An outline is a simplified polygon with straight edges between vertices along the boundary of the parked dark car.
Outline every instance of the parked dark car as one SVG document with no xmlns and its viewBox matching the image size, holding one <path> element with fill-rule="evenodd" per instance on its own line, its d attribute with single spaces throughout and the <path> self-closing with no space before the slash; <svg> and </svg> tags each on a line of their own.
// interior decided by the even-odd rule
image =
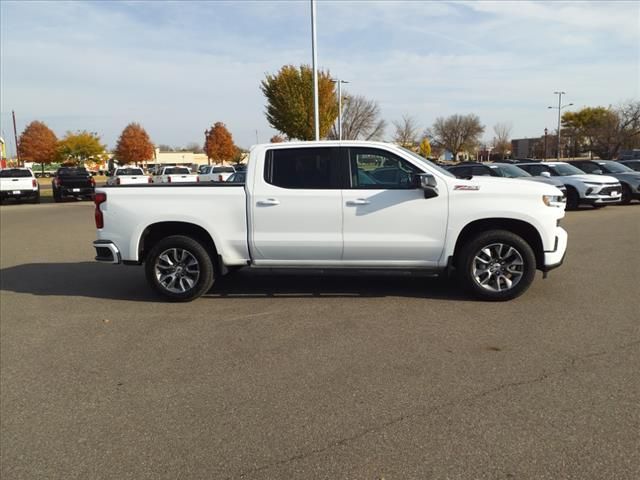
<svg viewBox="0 0 640 480">
<path fill-rule="evenodd" d="M 57 170 L 52 182 L 53 196 L 55 202 L 59 202 L 66 198 L 74 198 L 91 200 L 94 196 L 95 190 L 95 181 L 93 177 L 85 168 L 77 167 L 62 167 Z"/>
<path fill-rule="evenodd" d="M 226 182 L 239 183 L 245 183 L 246 179 L 246 171 L 242 171 L 240 172 L 236 172 L 231 175 L 227 178 Z"/>
<path fill-rule="evenodd" d="M 568 162 L 586 173 L 592 174 L 607 175 L 615 178 L 620 181 L 622 188 L 622 193 L 621 204 L 628 204 L 634 199 L 640 200 L 640 173 L 633 170 L 627 166 L 618 162 L 610 160 L 575 160 Z"/>
<path fill-rule="evenodd" d="M 480 163 L 474 162 L 465 162 L 458 165 L 447 167 L 447 170 L 458 178 L 470 178 L 474 176 L 493 176 L 497 177 L 501 176 L 498 172 L 493 170 L 489 168 L 485 165 Z"/>
<path fill-rule="evenodd" d="M 490 176 L 506 178 L 515 178 L 549 184 L 554 186 L 562 191 L 566 196 L 566 188 L 562 182 L 558 180 L 542 176 L 533 176 L 516 165 L 509 163 L 500 162 L 481 164 L 483 163 L 477 163 L 469 162 L 448 168 L 448 170 L 459 178 L 469 178 L 473 176 Z"/>
<path fill-rule="evenodd" d="M 630 159 L 632 160 L 620 160 L 618 163 L 622 164 L 635 171 L 640 172 L 640 160 L 634 159 Z"/>
</svg>

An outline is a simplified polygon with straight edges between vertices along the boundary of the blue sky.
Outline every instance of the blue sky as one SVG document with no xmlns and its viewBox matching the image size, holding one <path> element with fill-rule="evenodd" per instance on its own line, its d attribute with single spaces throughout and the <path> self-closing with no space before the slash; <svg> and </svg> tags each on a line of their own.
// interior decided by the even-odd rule
<svg viewBox="0 0 640 480">
<path fill-rule="evenodd" d="M 275 133 L 264 119 L 264 99 L 258 87 L 265 74 L 276 72 L 282 65 L 311 63 L 309 1 L 170 2 L 17 2 L 4 0 L 0 3 L 1 57 L 1 131 L 13 151 L 11 109 L 16 111 L 19 132 L 32 119 L 44 120 L 60 137 L 67 130 L 85 129 L 99 133 L 110 148 L 129 121 L 141 122 L 154 142 L 180 146 L 192 141 L 202 142 L 204 129 L 218 120 L 226 123 L 238 144 L 246 148 L 257 140 L 266 141 Z M 576 107 L 614 104 L 640 97 L 640 2 L 420 2 L 318 1 L 318 65 L 351 82 L 348 91 L 377 100 L 388 123 L 408 113 L 425 129 L 440 115 L 477 113 L 486 127 L 485 138 L 491 139 L 496 122 L 511 122 L 514 137 L 541 135 L 544 128 L 556 128 L 555 112 L 546 108 L 557 100 L 552 91 L 563 89 Z"/>
</svg>

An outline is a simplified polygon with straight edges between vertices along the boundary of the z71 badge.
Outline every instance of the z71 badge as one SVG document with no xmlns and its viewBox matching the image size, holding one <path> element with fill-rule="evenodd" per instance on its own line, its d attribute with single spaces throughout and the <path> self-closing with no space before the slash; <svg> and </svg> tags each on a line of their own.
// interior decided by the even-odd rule
<svg viewBox="0 0 640 480">
<path fill-rule="evenodd" d="M 476 185 L 454 185 L 454 190 L 472 191 L 476 191 L 480 189 L 480 186 Z"/>
</svg>

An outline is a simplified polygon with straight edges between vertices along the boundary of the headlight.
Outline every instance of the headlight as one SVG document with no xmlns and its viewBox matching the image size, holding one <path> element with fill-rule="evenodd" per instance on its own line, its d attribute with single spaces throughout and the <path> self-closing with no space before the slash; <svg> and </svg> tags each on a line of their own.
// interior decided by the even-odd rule
<svg viewBox="0 0 640 480">
<path fill-rule="evenodd" d="M 542 198 L 543 203 L 547 206 L 554 207 L 564 207 L 565 205 L 565 197 L 556 195 L 543 195 Z"/>
</svg>

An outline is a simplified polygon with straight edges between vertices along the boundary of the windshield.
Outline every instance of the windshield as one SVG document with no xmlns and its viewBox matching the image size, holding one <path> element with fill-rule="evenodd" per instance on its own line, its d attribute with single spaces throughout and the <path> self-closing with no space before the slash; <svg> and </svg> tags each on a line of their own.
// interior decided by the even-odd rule
<svg viewBox="0 0 640 480">
<path fill-rule="evenodd" d="M 129 176 L 136 175 L 144 175 L 142 169 L 138 168 L 126 168 L 122 169 L 118 169 L 116 172 L 116 176 L 125 175 Z"/>
<path fill-rule="evenodd" d="M 449 177 L 456 178 L 452 173 L 437 165 L 412 151 L 407 149 L 403 147 L 398 147 L 408 153 L 415 159 L 422 163 L 427 165 L 436 170 L 440 173 Z"/>
<path fill-rule="evenodd" d="M 629 173 L 629 172 L 633 173 L 635 171 L 630 168 L 624 165 L 614 161 L 605 161 L 601 162 L 597 162 L 599 166 L 600 166 L 604 173 Z"/>
<path fill-rule="evenodd" d="M 58 175 L 63 176 L 87 176 L 88 174 L 87 170 L 84 168 L 60 168 L 58 171 Z"/>
<path fill-rule="evenodd" d="M 549 168 L 557 175 L 561 176 L 582 175 L 586 173 L 574 166 L 567 164 L 556 164 L 554 165 L 549 165 Z"/>
<path fill-rule="evenodd" d="M 188 168 L 184 167 L 172 167 L 170 168 L 166 168 L 165 172 L 164 173 L 165 175 L 178 174 L 190 174 L 190 172 Z"/>
<path fill-rule="evenodd" d="M 5 169 L 0 171 L 0 178 L 21 178 L 32 177 L 31 171 L 24 169 Z"/>
<path fill-rule="evenodd" d="M 509 178 L 530 177 L 530 174 L 524 170 L 516 166 L 512 165 L 504 164 L 506 165 L 489 165 L 489 167 L 496 170 L 504 177 Z"/>
</svg>

